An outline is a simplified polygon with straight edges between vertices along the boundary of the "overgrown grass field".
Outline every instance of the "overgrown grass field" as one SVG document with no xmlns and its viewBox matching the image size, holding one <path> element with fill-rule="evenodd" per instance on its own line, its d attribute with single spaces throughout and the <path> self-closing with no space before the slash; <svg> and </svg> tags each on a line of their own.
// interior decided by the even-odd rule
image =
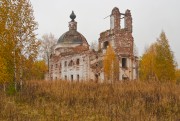
<svg viewBox="0 0 180 121">
<path fill-rule="evenodd" d="M 180 85 L 173 84 L 169 83 L 145 82 L 134 81 L 124 82 L 112 84 L 100 84 L 88 82 L 86 83 L 70 83 L 63 81 L 50 82 L 44 81 L 33 81 L 24 83 L 22 90 L 17 92 L 13 95 L 9 95 L 1 89 L 0 94 L 0 120 L 17 121 L 180 121 Z"/>
</svg>

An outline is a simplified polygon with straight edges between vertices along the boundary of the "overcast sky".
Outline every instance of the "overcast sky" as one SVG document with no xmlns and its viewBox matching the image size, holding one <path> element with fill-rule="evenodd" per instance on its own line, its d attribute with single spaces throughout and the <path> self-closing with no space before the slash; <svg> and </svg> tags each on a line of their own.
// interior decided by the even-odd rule
<svg viewBox="0 0 180 121">
<path fill-rule="evenodd" d="M 56 38 L 59 38 L 64 32 L 68 31 L 68 23 L 70 20 L 69 16 L 73 9 L 76 15 L 76 20 L 78 23 L 78 31 L 84 35 L 89 43 L 89 44 L 93 41 L 98 41 L 99 35 L 102 32 L 110 28 L 110 22 L 109 18 L 103 19 L 109 15 L 114 7 L 118 7 L 121 13 L 125 12 L 126 9 L 130 9 L 133 19 L 133 31 L 134 41 L 138 49 L 139 55 L 140 57 L 147 46 L 151 44 L 156 41 L 160 34 L 162 30 L 166 33 L 171 48 L 175 55 L 175 58 L 180 66 L 180 0 L 31 0 L 32 6 L 33 4 L 35 18 L 39 25 L 37 32 L 39 38 L 46 33 L 50 33 L 54 34 Z"/>
</svg>

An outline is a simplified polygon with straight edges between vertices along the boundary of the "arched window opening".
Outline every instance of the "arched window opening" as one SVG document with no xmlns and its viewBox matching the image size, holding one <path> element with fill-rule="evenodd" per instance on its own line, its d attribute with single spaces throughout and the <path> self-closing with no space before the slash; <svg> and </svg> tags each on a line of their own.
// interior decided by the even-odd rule
<svg viewBox="0 0 180 121">
<path fill-rule="evenodd" d="M 79 65 L 80 64 L 80 60 L 78 58 L 76 61 L 76 65 Z"/>
<path fill-rule="evenodd" d="M 77 80 L 79 83 L 79 75 L 77 75 Z"/>
<path fill-rule="evenodd" d="M 66 68 L 67 64 L 67 61 L 65 61 L 64 65 Z"/>
<path fill-rule="evenodd" d="M 107 46 L 109 46 L 109 42 L 107 41 L 103 43 L 103 48 L 106 49 L 107 49 Z"/>
<path fill-rule="evenodd" d="M 122 68 L 127 68 L 127 58 L 122 58 Z"/>
<path fill-rule="evenodd" d="M 68 66 L 73 66 L 74 64 L 72 60 L 70 61 Z"/>
<path fill-rule="evenodd" d="M 73 82 L 73 75 L 71 75 L 71 82 Z"/>
<path fill-rule="evenodd" d="M 95 74 L 95 82 L 98 83 L 99 77 L 99 75 L 97 74 Z"/>
<path fill-rule="evenodd" d="M 60 62 L 60 64 L 60 69 L 62 66 Z"/>
<path fill-rule="evenodd" d="M 65 74 L 65 80 L 67 80 L 67 76 Z"/>
</svg>

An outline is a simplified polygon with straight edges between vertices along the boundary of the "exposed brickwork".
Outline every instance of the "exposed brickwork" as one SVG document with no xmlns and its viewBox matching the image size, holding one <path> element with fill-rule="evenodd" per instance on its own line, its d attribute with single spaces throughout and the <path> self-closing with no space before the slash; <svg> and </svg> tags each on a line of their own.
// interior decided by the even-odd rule
<svg viewBox="0 0 180 121">
<path fill-rule="evenodd" d="M 100 34 L 99 43 L 99 49 L 105 52 L 107 43 L 112 45 L 117 56 L 118 56 L 120 64 L 120 80 L 123 80 L 123 76 L 128 78 L 126 79 L 128 79 L 132 80 L 137 78 L 137 57 L 134 56 L 134 51 L 133 53 L 134 45 L 134 39 L 132 35 L 132 19 L 130 10 L 126 10 L 125 15 L 124 13 L 120 13 L 119 9 L 115 7 L 112 11 L 110 18 L 111 24 L 111 25 L 110 29 L 105 31 Z M 126 68 L 122 67 L 122 58 L 125 58 L 127 61 L 127 66 Z M 125 26 L 124 28 L 121 28 L 121 23 L 119 22 L 124 22 L 121 20 L 124 20 Z M 113 18 L 114 23 L 112 23 L 112 19 L 111 18 Z M 124 19 L 121 19 L 122 16 L 124 16 Z"/>
</svg>

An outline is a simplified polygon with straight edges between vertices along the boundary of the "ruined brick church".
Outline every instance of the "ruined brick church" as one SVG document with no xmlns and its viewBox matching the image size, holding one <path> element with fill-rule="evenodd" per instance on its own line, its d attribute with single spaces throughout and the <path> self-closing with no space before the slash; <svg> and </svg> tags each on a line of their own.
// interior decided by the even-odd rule
<svg viewBox="0 0 180 121">
<path fill-rule="evenodd" d="M 132 18 L 130 10 L 126 10 L 125 13 L 120 13 L 119 9 L 116 6 L 112 11 L 110 17 L 110 29 L 105 31 L 101 33 L 98 42 L 99 46 L 98 51 L 93 50 L 89 48 L 89 45 L 85 37 L 81 33 L 77 31 L 77 23 L 75 20 L 76 16 L 73 11 L 70 16 L 71 20 L 69 23 L 69 31 L 65 32 L 58 40 L 57 44 L 52 47 L 52 51 L 50 55 L 49 68 L 49 76 L 50 80 L 58 80 L 79 81 L 85 81 L 90 80 L 98 82 L 104 82 L 105 78 L 103 66 L 103 59 L 105 55 L 107 47 L 111 44 L 112 47 L 119 61 L 119 73 L 118 78 L 119 81 L 124 80 L 136 80 L 138 77 L 138 58 L 134 54 L 134 39 L 132 35 L 133 28 L 132 27 Z M 121 25 L 122 19 L 124 22 L 124 27 L 121 29 Z"/>
</svg>

